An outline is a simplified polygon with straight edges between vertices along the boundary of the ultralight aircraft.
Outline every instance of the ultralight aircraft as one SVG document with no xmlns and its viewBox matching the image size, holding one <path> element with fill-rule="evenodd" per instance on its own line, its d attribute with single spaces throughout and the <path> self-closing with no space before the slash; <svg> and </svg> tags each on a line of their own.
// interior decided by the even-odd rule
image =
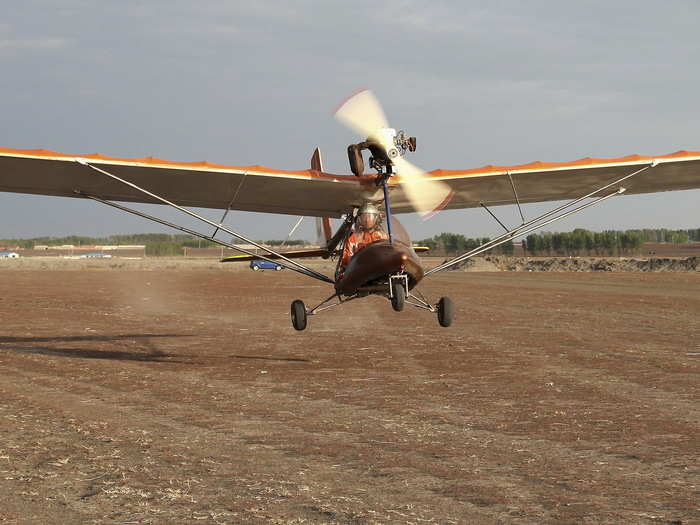
<svg viewBox="0 0 700 525">
<path fill-rule="evenodd" d="M 586 158 L 566 163 L 535 162 L 516 166 L 485 166 L 477 169 L 422 171 L 403 157 L 416 149 L 416 138 L 390 127 L 379 104 L 370 90 L 360 90 L 344 101 L 335 111 L 336 118 L 362 136 L 362 141 L 347 148 L 352 175 L 337 175 L 324 172 L 319 149 L 314 152 L 310 169 L 301 171 L 276 170 L 261 166 L 230 167 L 206 162 L 192 163 L 173 162 L 156 158 L 122 159 L 96 155 L 74 156 L 46 150 L 0 149 L 0 191 L 91 199 L 241 252 L 242 256 L 226 257 L 224 261 L 265 260 L 334 286 L 330 297 L 310 309 L 300 299 L 291 303 L 291 318 L 294 329 L 305 330 L 308 317 L 355 299 L 377 294 L 387 298 L 396 312 L 403 310 L 405 303 L 436 314 L 441 327 L 452 324 L 454 304 L 447 296 L 431 303 L 416 288 L 422 279 L 450 268 L 488 250 L 619 195 L 700 188 L 700 152 L 683 151 L 656 157 L 634 155 L 610 159 Z M 409 236 L 394 215 L 416 211 L 427 218 L 444 209 L 456 209 L 482 207 L 505 229 L 504 233 L 476 248 L 424 271 Z M 283 252 L 261 245 L 224 225 L 229 210 L 301 215 L 320 218 L 325 243 L 319 249 Z M 368 202 L 382 207 L 385 238 L 359 249 L 342 270 L 339 260 L 332 278 L 296 261 L 304 257 L 338 257 L 356 224 L 358 209 Z M 213 234 L 200 233 L 115 202 L 166 204 L 214 228 Z M 517 204 L 522 222 L 514 228 L 505 227 L 490 207 Z M 527 221 L 520 207 L 524 202 L 569 201 Z M 186 206 L 226 210 L 219 221 L 213 221 L 190 210 Z M 262 255 L 216 237 L 221 232 L 259 249 Z M 342 225 L 333 233 L 330 218 L 342 218 Z M 364 151 L 369 150 L 368 167 L 376 173 L 365 174 Z"/>
</svg>

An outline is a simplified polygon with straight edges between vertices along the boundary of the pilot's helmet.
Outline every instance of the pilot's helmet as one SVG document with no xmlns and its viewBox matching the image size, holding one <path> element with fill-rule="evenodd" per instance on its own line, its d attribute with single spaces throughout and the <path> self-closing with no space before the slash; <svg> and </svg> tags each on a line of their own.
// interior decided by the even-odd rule
<svg viewBox="0 0 700 525">
<path fill-rule="evenodd" d="M 378 208 L 374 205 L 370 203 L 365 203 L 359 209 L 357 217 L 357 223 L 362 230 L 373 230 L 378 226 L 380 219 L 380 214 Z"/>
</svg>

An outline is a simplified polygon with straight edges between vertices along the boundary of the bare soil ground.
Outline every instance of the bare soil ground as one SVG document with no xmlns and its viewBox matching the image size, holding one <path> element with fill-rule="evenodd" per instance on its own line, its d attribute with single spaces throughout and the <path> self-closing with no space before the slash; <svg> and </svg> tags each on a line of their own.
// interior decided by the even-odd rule
<svg viewBox="0 0 700 525">
<path fill-rule="evenodd" d="M 294 332 L 288 320 L 289 302 L 298 297 L 311 304 L 329 294 L 326 287 L 289 272 L 222 271 L 199 267 L 172 269 L 100 269 L 89 266 L 79 271 L 0 270 L 1 315 L 0 352 L 0 524 L 351 523 L 700 524 L 700 273 L 445 273 L 421 286 L 428 296 L 451 295 L 458 304 L 456 324 L 447 329 L 439 327 L 434 316 L 414 309 L 396 313 L 379 297 L 354 302 L 312 318 L 307 332 Z"/>
</svg>

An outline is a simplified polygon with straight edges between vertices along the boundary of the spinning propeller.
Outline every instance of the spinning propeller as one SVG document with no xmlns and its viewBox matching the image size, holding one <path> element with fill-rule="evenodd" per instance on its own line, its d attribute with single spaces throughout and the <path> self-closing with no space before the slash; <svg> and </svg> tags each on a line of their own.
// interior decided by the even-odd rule
<svg viewBox="0 0 700 525">
<path fill-rule="evenodd" d="M 359 134 L 367 138 L 366 142 L 361 144 L 376 152 L 378 147 L 385 158 L 384 162 L 393 166 L 400 177 L 400 184 L 415 210 L 425 219 L 429 218 L 446 206 L 454 194 L 450 187 L 443 183 L 428 179 L 424 171 L 403 158 L 403 153 L 406 149 L 415 150 L 415 139 L 406 139 L 402 133 L 396 134 L 395 130 L 389 127 L 383 110 L 372 92 L 368 90 L 361 90 L 342 103 L 335 113 L 337 119 Z"/>
</svg>

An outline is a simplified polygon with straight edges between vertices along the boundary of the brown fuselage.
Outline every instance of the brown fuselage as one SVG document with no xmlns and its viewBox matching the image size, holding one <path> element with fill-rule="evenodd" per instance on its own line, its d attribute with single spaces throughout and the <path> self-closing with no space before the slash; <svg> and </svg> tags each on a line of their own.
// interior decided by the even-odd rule
<svg viewBox="0 0 700 525">
<path fill-rule="evenodd" d="M 335 288 L 338 294 L 347 295 L 352 295 L 362 288 L 388 281 L 389 276 L 404 271 L 408 276 L 409 289 L 413 288 L 423 277 L 424 273 L 418 257 L 411 247 L 396 241 L 392 245 L 387 241 L 380 241 L 364 247 L 355 254 L 348 264 L 342 276 L 335 284 Z"/>
</svg>

